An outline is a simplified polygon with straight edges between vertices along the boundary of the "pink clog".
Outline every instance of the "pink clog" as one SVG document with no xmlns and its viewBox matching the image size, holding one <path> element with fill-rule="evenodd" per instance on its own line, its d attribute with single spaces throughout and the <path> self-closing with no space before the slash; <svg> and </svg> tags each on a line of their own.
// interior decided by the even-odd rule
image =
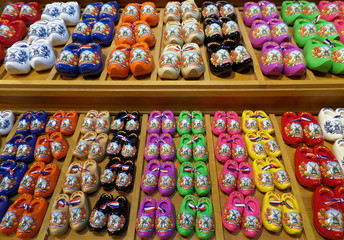
<svg viewBox="0 0 344 240">
<path fill-rule="evenodd" d="M 161 160 L 166 161 L 172 161 L 174 160 L 176 156 L 176 152 L 174 142 L 172 137 L 170 134 L 166 133 L 167 134 L 162 134 L 160 137 L 160 156 Z"/>
<path fill-rule="evenodd" d="M 259 200 L 254 196 L 247 196 L 245 199 L 245 207 L 243 212 L 242 223 L 242 228 L 245 235 L 250 238 L 254 238 L 258 236 L 260 234 L 262 227 L 261 217 L 260 213 L 260 211 L 261 213 Z"/>
<path fill-rule="evenodd" d="M 228 160 L 225 164 L 220 175 L 218 183 L 220 188 L 224 193 L 229 194 L 236 189 L 237 180 L 238 174 L 238 163 L 232 160 Z"/>
<path fill-rule="evenodd" d="M 176 179 L 175 168 L 173 163 L 169 161 L 167 161 L 163 163 L 160 170 L 160 174 L 158 182 L 158 189 L 161 195 L 166 195 L 164 196 L 170 195 L 173 193 L 176 187 Z"/>
<path fill-rule="evenodd" d="M 342 19 L 336 19 L 335 21 L 334 19 L 334 24 L 338 33 L 340 36 L 340 40 L 343 44 L 344 42 L 344 20 Z"/>
<path fill-rule="evenodd" d="M 172 135 L 174 135 L 176 131 L 176 124 L 173 112 L 169 110 L 167 110 L 162 113 L 162 132 L 164 133 L 168 133 Z"/>
<path fill-rule="evenodd" d="M 160 138 L 158 134 L 154 133 L 153 133 L 148 136 L 146 144 L 144 151 L 144 156 L 147 161 L 160 158 L 159 157 L 159 144 Z"/>
<path fill-rule="evenodd" d="M 239 171 L 237 181 L 237 187 L 238 191 L 244 195 L 244 196 L 253 195 L 255 187 L 253 180 L 253 173 L 252 166 L 247 162 L 241 162 L 239 165 Z"/>
<path fill-rule="evenodd" d="M 283 60 L 284 68 L 283 70 L 285 75 L 290 77 L 293 76 L 302 76 L 305 74 L 306 70 L 306 62 L 301 49 L 296 46 L 296 45 L 292 43 L 288 43 L 284 42 L 280 46 L 282 49 Z"/>
<path fill-rule="evenodd" d="M 233 135 L 231 139 L 232 139 L 231 155 L 233 160 L 237 162 L 242 162 L 247 160 L 248 155 L 244 140 L 242 136 L 238 134 L 237 135 Z"/>
<path fill-rule="evenodd" d="M 144 192 L 148 193 L 152 193 L 155 192 L 158 186 L 158 182 L 160 171 L 161 165 L 159 160 L 151 160 L 147 165 L 143 175 L 142 174 L 141 183 L 141 188 Z"/>
<path fill-rule="evenodd" d="M 320 1 L 318 5 L 319 10 L 321 13 L 321 18 L 329 22 L 333 22 L 336 19 L 340 18 L 340 15 L 338 5 L 332 2 L 326 1 Z"/>
<path fill-rule="evenodd" d="M 222 213 L 222 221 L 225 228 L 232 232 L 234 232 L 240 228 L 242 220 L 242 216 L 244 208 L 244 197 L 240 192 L 236 191 L 233 191 L 228 198 L 227 202 L 224 209 Z"/>
<path fill-rule="evenodd" d="M 142 238 L 149 238 L 153 235 L 155 227 L 156 206 L 156 202 L 154 198 L 147 196 L 142 200 L 136 220 L 136 231 L 139 237 Z"/>
<path fill-rule="evenodd" d="M 217 136 L 221 134 L 226 132 L 226 113 L 223 111 L 216 111 L 212 122 L 212 126 L 211 126 L 213 134 L 217 135 Z"/>
<path fill-rule="evenodd" d="M 226 133 L 222 133 L 218 138 L 216 147 L 215 151 L 215 155 L 217 160 L 222 163 L 225 163 L 226 161 L 231 159 L 231 137 L 230 135 Z"/>
<path fill-rule="evenodd" d="M 240 127 L 238 114 L 234 111 L 228 111 L 227 114 L 227 121 L 226 125 L 227 133 L 231 135 L 240 134 L 241 132 L 241 127 Z"/>
<path fill-rule="evenodd" d="M 160 111 L 155 110 L 150 113 L 150 114 L 147 126 L 147 131 L 149 134 L 153 133 L 157 133 L 157 134 L 161 133 L 161 122 L 162 120 L 161 115 L 162 115 Z"/>
<path fill-rule="evenodd" d="M 261 48 L 265 42 L 271 41 L 271 35 L 270 28 L 266 22 L 262 20 L 257 20 L 253 22 L 251 29 L 250 39 L 251 43 L 254 48 Z"/>
</svg>

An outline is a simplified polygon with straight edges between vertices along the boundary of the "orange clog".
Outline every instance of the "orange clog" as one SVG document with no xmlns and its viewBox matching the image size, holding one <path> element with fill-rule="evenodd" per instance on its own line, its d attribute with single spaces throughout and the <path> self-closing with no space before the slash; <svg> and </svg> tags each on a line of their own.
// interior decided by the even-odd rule
<svg viewBox="0 0 344 240">
<path fill-rule="evenodd" d="M 43 198 L 39 197 L 40 198 L 34 198 L 31 202 L 29 208 L 24 212 L 20 221 L 16 235 L 19 238 L 28 238 L 32 237 L 37 234 L 40 229 L 42 223 L 47 209 L 48 205 L 47 201 Z"/>
<path fill-rule="evenodd" d="M 69 110 L 63 117 L 61 123 L 60 130 L 61 134 L 66 135 L 71 135 L 74 133 L 78 120 L 78 115 L 76 111 L 72 110 Z"/>
<path fill-rule="evenodd" d="M 140 8 L 138 3 L 128 3 L 123 11 L 122 16 L 122 22 L 125 23 L 133 23 L 138 20 L 139 20 L 140 16 Z"/>
<path fill-rule="evenodd" d="M 149 46 L 144 42 L 140 43 L 137 43 L 132 46 L 132 49 L 130 53 L 130 69 L 132 73 L 135 77 L 146 75 L 151 73 L 153 69 L 153 59 L 150 53 Z"/>
<path fill-rule="evenodd" d="M 9 207 L 0 224 L 0 233 L 5 234 L 10 234 L 16 232 L 17 229 L 20 221 L 25 210 L 24 208 L 28 208 L 28 207 L 33 199 L 33 196 L 29 194 L 23 194 Z"/>
<path fill-rule="evenodd" d="M 135 44 L 135 37 L 133 29 L 131 23 L 119 23 L 117 27 L 115 37 L 115 44 L 118 45 L 123 44 L 127 44 L 131 46 L 134 44 Z"/>
<path fill-rule="evenodd" d="M 50 135 L 51 134 L 55 132 L 59 132 L 60 131 L 60 127 L 62 119 L 65 114 L 65 111 L 61 110 L 58 110 L 54 115 L 50 117 L 48 123 L 47 122 L 45 132 Z"/>
<path fill-rule="evenodd" d="M 111 53 L 107 63 L 107 70 L 110 77 L 117 78 L 126 78 L 129 74 L 129 63 L 130 53 L 129 51 L 130 45 L 126 44 L 119 44 L 121 45 L 116 45 Z"/>
<path fill-rule="evenodd" d="M 152 2 L 144 2 L 141 7 L 140 12 L 140 20 L 146 21 L 149 25 L 149 26 L 153 27 L 157 25 L 159 21 L 159 17 L 157 13 L 155 4 Z"/>
<path fill-rule="evenodd" d="M 40 172 L 44 170 L 45 166 L 46 166 L 44 162 L 36 162 L 26 173 L 20 183 L 18 191 L 19 194 L 30 193 L 28 194 L 33 194 L 38 179 L 41 173 Z"/>
<path fill-rule="evenodd" d="M 57 181 L 60 173 L 60 169 L 55 163 L 51 163 L 47 165 L 46 166 L 43 171 L 40 171 L 40 175 L 38 178 L 37 183 L 35 187 L 34 194 L 35 197 L 49 197 L 53 192 L 56 186 Z"/>
<path fill-rule="evenodd" d="M 146 42 L 150 48 L 154 47 L 156 40 L 151 28 L 147 22 L 143 21 L 137 21 L 135 22 L 134 23 L 134 27 L 135 39 L 136 43 L 142 42 Z"/>
<path fill-rule="evenodd" d="M 59 132 L 55 132 L 57 133 L 53 133 L 50 137 L 50 144 L 52 152 L 52 156 L 56 159 L 58 160 L 64 158 L 66 155 L 68 151 L 68 145 L 65 140 L 63 135 Z"/>
<path fill-rule="evenodd" d="M 50 144 L 50 139 L 48 135 L 43 135 L 39 137 L 36 143 L 34 155 L 35 160 L 38 162 L 43 162 L 48 163 L 50 162 L 52 158 Z"/>
</svg>

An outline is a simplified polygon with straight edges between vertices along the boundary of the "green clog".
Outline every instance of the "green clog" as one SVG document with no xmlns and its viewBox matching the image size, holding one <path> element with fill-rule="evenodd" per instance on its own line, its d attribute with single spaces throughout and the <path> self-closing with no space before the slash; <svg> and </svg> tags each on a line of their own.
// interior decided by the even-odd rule
<svg viewBox="0 0 344 240">
<path fill-rule="evenodd" d="M 188 162 L 184 162 L 181 166 L 179 172 L 177 185 L 177 189 L 179 193 L 183 196 L 194 193 L 193 192 L 194 186 L 194 169 L 192 163 Z"/>
<path fill-rule="evenodd" d="M 307 66 L 309 69 L 324 73 L 328 72 L 332 69 L 333 63 L 331 51 L 331 49 L 328 45 L 321 42 L 317 40 L 309 40 L 306 44 L 303 50 L 303 51 L 306 61 Z"/>
<path fill-rule="evenodd" d="M 198 210 L 196 216 L 196 233 L 199 239 L 208 239 L 214 234 L 215 224 L 213 210 L 212 201 L 208 198 L 204 197 L 199 199 L 198 204 Z"/>
<path fill-rule="evenodd" d="M 338 41 L 334 40 L 336 41 L 331 41 L 331 49 L 332 53 L 333 65 L 331 72 L 335 74 L 344 74 L 344 45 L 342 42 Z"/>
<path fill-rule="evenodd" d="M 203 116 L 203 114 L 199 111 L 196 110 L 192 112 L 192 133 L 195 134 L 204 134 L 205 132 L 205 124 Z"/>
<path fill-rule="evenodd" d="M 191 115 L 189 111 L 182 111 L 179 116 L 177 127 L 177 132 L 180 134 L 178 135 L 190 134 L 191 132 Z"/>
<path fill-rule="evenodd" d="M 303 48 L 309 39 L 318 39 L 316 25 L 309 21 L 310 20 L 303 19 L 299 19 L 295 21 L 293 29 L 294 33 L 294 37 L 295 41 L 298 46 L 299 47 Z"/>
<path fill-rule="evenodd" d="M 207 144 L 205 138 L 203 134 L 198 134 L 194 136 L 193 143 L 193 157 L 194 161 L 201 161 L 205 162 L 208 158 L 208 151 Z"/>
<path fill-rule="evenodd" d="M 335 25 L 331 22 L 327 22 L 326 20 L 320 19 L 316 24 L 317 32 L 318 36 L 318 40 L 319 40 L 322 42 L 329 38 L 330 41 L 335 40 L 339 40 L 340 38 L 340 36 L 337 31 Z"/>
<path fill-rule="evenodd" d="M 302 10 L 303 18 L 308 19 L 306 20 L 312 21 L 319 15 L 321 14 L 316 4 L 317 3 L 305 1 L 300 1 L 300 3 Z"/>
<path fill-rule="evenodd" d="M 177 150 L 177 159 L 178 159 L 180 163 L 186 162 L 190 162 L 192 159 L 192 148 L 193 144 L 192 139 L 193 139 L 191 135 L 187 134 L 183 135 L 182 134 Z"/>
<path fill-rule="evenodd" d="M 194 166 L 195 170 L 194 175 L 195 188 L 196 192 L 199 196 L 205 196 L 209 193 L 211 189 L 211 185 L 210 178 L 206 164 L 203 162 L 196 162 Z"/>
<path fill-rule="evenodd" d="M 293 25 L 296 20 L 302 17 L 302 11 L 301 6 L 298 2 L 292 1 L 285 1 L 282 3 L 281 10 L 281 14 L 283 21 L 287 23 L 289 25 Z"/>
<path fill-rule="evenodd" d="M 197 208 L 193 207 L 197 205 L 197 199 L 192 195 L 186 195 L 183 200 L 177 216 L 176 223 L 176 227 L 179 234 L 186 237 L 193 233 L 194 227 L 195 227 L 196 209 Z"/>
</svg>

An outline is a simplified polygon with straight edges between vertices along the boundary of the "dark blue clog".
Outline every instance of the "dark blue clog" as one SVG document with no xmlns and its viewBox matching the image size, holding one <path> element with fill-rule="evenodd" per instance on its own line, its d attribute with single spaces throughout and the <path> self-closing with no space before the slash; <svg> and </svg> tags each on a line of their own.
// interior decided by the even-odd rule
<svg viewBox="0 0 344 240">
<path fill-rule="evenodd" d="M 31 135 L 26 136 L 24 140 L 20 140 L 20 144 L 19 144 L 15 160 L 18 161 L 28 163 L 30 163 L 34 158 L 35 145 L 36 145 L 37 138 L 35 135 L 31 134 Z"/>
<path fill-rule="evenodd" d="M 86 77 L 95 76 L 99 75 L 101 73 L 103 66 L 102 59 L 101 46 L 97 43 L 92 43 L 82 46 L 80 53 L 79 68 L 79 70 L 80 74 Z"/>
<path fill-rule="evenodd" d="M 91 37 L 93 42 L 96 42 L 104 46 L 106 46 L 110 45 L 113 39 L 114 35 L 114 25 L 113 21 L 109 18 L 104 18 L 94 24 L 92 31 Z"/>
<path fill-rule="evenodd" d="M 31 111 L 26 111 L 19 120 L 16 132 L 16 134 L 21 134 L 26 135 L 30 134 L 30 129 L 31 123 L 33 112 Z"/>
<path fill-rule="evenodd" d="M 100 19 L 105 18 L 109 18 L 113 21 L 115 25 L 118 23 L 119 17 L 119 6 L 117 2 L 115 1 L 113 2 L 108 2 L 103 5 L 101 9 L 99 17 Z"/>
<path fill-rule="evenodd" d="M 17 193 L 19 186 L 20 183 L 23 177 L 28 169 L 27 165 L 24 163 L 19 163 L 3 178 L 0 184 L 0 195 L 2 195 L 11 196 Z"/>
<path fill-rule="evenodd" d="M 103 4 L 102 2 L 95 2 L 97 3 L 88 4 L 85 9 L 82 15 L 82 20 L 84 20 L 88 18 L 96 18 L 94 19 L 99 20 L 99 16 L 101 8 L 102 8 Z"/>
<path fill-rule="evenodd" d="M 71 43 L 66 46 L 61 52 L 56 62 L 56 63 L 55 67 L 57 72 L 61 75 L 67 76 L 70 77 L 75 77 L 79 75 L 79 69 L 78 65 L 80 53 L 80 50 L 82 46 L 80 43 Z"/>
<path fill-rule="evenodd" d="M 10 159 L 15 160 L 18 146 L 20 145 L 21 139 L 22 141 L 25 137 L 24 135 L 20 134 L 16 134 L 7 142 L 0 155 L 0 159 L 3 161 L 9 160 Z"/>
<path fill-rule="evenodd" d="M 92 42 L 91 35 L 93 27 L 96 22 L 96 19 L 94 18 L 89 18 L 82 21 L 80 21 L 76 26 L 73 33 L 72 34 L 72 40 L 73 42 L 77 42 L 82 44 L 86 44 Z"/>
<path fill-rule="evenodd" d="M 1 221 L 6 212 L 10 205 L 10 200 L 7 196 L 3 195 L 1 195 L 0 198 L 0 221 Z"/>
<path fill-rule="evenodd" d="M 45 128 L 47 120 L 47 115 L 45 111 L 41 110 L 32 114 L 31 127 L 30 125 L 31 134 L 41 134 L 45 133 Z"/>
</svg>

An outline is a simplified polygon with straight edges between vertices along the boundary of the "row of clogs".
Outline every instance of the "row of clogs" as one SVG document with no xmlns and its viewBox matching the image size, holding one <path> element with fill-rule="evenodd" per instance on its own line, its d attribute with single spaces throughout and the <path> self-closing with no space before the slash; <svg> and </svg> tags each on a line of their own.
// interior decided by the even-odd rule
<svg viewBox="0 0 344 240">
<path fill-rule="evenodd" d="M 274 128 L 272 123 L 269 117 L 265 112 L 261 110 L 257 110 L 254 112 L 250 110 L 244 110 L 242 114 L 242 129 L 244 133 L 255 133 L 259 131 L 259 130 L 263 130 L 270 134 L 270 135 L 274 133 Z"/>
<path fill-rule="evenodd" d="M 261 1 L 257 3 L 253 2 L 247 2 L 244 4 L 243 17 L 244 22 L 246 26 L 251 26 L 254 21 L 258 20 L 262 20 L 267 22 L 274 18 L 279 18 L 279 16 L 277 8 L 275 4 L 268 1 Z"/>
<path fill-rule="evenodd" d="M 215 156 L 217 160 L 221 163 L 226 163 L 226 161 L 231 160 L 231 159 L 239 163 L 247 160 L 248 155 L 246 146 L 243 137 L 239 134 L 234 135 L 230 135 L 226 133 L 221 133 L 219 137 L 218 138 L 215 150 Z"/>
<path fill-rule="evenodd" d="M 131 3 L 127 4 L 123 11 L 122 16 L 122 22 L 125 23 L 133 23 L 139 20 L 147 22 L 149 26 L 154 27 L 158 24 L 159 20 L 159 17 L 156 8 L 155 4 L 152 2 L 145 2 L 141 4 L 135 3 Z"/>
<path fill-rule="evenodd" d="M 219 110 L 215 112 L 211 127 L 212 129 L 213 134 L 218 136 L 223 133 L 227 133 L 226 132 L 230 135 L 234 135 L 241 134 L 242 129 L 240 123 L 238 114 L 234 111 L 228 111 L 227 113 L 224 111 Z"/>
<path fill-rule="evenodd" d="M 201 16 L 203 20 L 203 21 L 207 18 L 211 18 L 218 19 L 222 17 L 225 17 L 231 19 L 235 22 L 237 20 L 237 16 L 233 5 L 226 1 L 218 1 L 215 3 L 207 1 L 202 4 L 201 9 Z"/>
<path fill-rule="evenodd" d="M 185 134 L 181 136 L 177 150 L 176 154 L 177 158 L 180 163 L 186 162 L 190 162 L 192 159 L 196 162 L 201 161 L 206 162 L 208 158 L 209 154 L 209 152 L 206 140 L 204 135 L 202 134 L 198 134 L 193 137 L 189 134 Z"/>
<path fill-rule="evenodd" d="M 30 111 L 26 111 L 19 120 L 17 125 L 16 134 L 21 134 L 25 135 L 32 134 L 44 134 L 45 132 L 46 125 L 47 121 L 47 115 L 45 111 L 41 110 L 36 112 Z"/>
<path fill-rule="evenodd" d="M 148 136 L 144 152 L 144 156 L 147 161 L 149 161 L 155 159 L 160 159 L 164 161 L 172 161 L 175 159 L 176 155 L 176 151 L 172 136 L 168 133 L 165 133 L 159 136 L 158 134 L 154 133 L 153 133 Z"/>
<path fill-rule="evenodd" d="M 181 21 L 185 21 L 186 19 L 193 18 L 197 20 L 198 22 L 200 19 L 200 13 L 198 8 L 194 0 L 186 0 L 181 3 L 176 1 L 172 1 L 167 3 L 164 11 L 164 20 L 163 18 L 164 23 L 166 23 L 170 21 L 176 21 L 180 22 Z"/>
</svg>

